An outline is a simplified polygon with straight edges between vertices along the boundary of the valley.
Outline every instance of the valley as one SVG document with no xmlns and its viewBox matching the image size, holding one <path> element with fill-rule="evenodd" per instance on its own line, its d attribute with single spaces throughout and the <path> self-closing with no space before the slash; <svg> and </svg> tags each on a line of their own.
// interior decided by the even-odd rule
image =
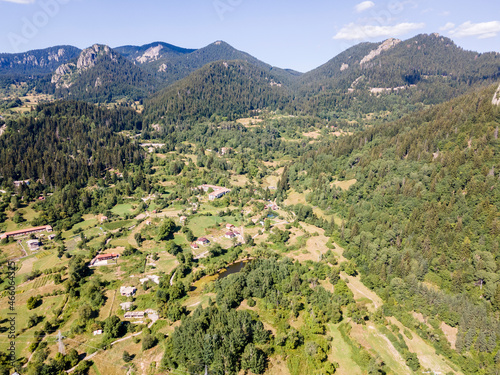
<svg viewBox="0 0 500 375">
<path fill-rule="evenodd" d="M 0 339 L 0 373 L 101 375 L 136 374 L 394 374 L 496 374 L 500 368 L 500 229 L 499 54 L 467 52 L 439 34 L 422 34 L 404 41 L 392 38 L 380 43 L 360 43 L 306 74 L 275 68 L 220 40 L 200 49 L 183 48 L 162 42 L 113 48 L 98 43 L 83 50 L 67 46 L 0 56 Z"/>
</svg>

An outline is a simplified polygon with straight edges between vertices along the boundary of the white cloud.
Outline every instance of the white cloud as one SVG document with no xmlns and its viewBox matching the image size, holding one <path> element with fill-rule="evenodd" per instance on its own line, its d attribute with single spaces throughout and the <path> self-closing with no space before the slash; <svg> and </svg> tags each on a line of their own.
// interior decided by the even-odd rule
<svg viewBox="0 0 500 375">
<path fill-rule="evenodd" d="M 355 10 L 359 13 L 360 13 L 369 9 L 375 6 L 375 3 L 371 1 L 365 1 L 360 3 L 355 6 Z"/>
<path fill-rule="evenodd" d="M 449 32 L 453 37 L 463 37 L 476 36 L 480 39 L 490 38 L 497 36 L 500 31 L 500 21 L 495 21 L 479 23 L 474 23 L 467 21 Z"/>
<path fill-rule="evenodd" d="M 35 2 L 37 0 L 0 0 L 1 1 L 14 3 L 21 4 L 31 4 Z"/>
<path fill-rule="evenodd" d="M 333 38 L 339 40 L 362 40 L 383 37 L 393 37 L 426 27 L 424 23 L 401 23 L 391 26 L 358 25 L 353 23 L 350 23 L 342 28 Z"/>
<path fill-rule="evenodd" d="M 443 31 L 444 31 L 452 29 L 455 27 L 455 24 L 451 22 L 448 22 L 448 23 L 439 29 Z"/>
</svg>

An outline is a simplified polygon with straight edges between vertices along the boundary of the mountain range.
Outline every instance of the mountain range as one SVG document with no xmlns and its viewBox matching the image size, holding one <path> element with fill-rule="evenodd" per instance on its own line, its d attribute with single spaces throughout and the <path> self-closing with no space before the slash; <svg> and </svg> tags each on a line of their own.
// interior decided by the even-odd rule
<svg viewBox="0 0 500 375">
<path fill-rule="evenodd" d="M 228 114 L 219 106 L 217 111 L 206 111 L 222 99 L 226 105 L 239 108 L 237 112 L 242 114 L 254 109 L 262 109 L 270 105 L 269 91 L 280 91 L 278 102 L 270 106 L 323 114 L 329 116 L 338 111 L 363 103 L 363 108 L 356 109 L 363 113 L 393 110 L 398 106 L 418 103 L 436 104 L 460 95 L 472 88 L 490 84 L 500 77 L 500 54 L 496 52 L 482 54 L 463 50 L 451 40 L 438 34 L 422 34 L 404 41 L 392 38 L 379 43 L 362 43 L 348 49 L 316 69 L 304 74 L 291 70 L 274 67 L 220 40 L 200 49 L 188 49 L 161 42 L 156 42 L 141 46 L 125 46 L 114 48 L 98 44 L 83 50 L 69 46 L 59 46 L 18 54 L 0 54 L 0 80 L 2 87 L 17 82 L 27 82 L 38 92 L 52 94 L 57 98 L 71 98 L 93 102 L 110 102 L 118 100 L 149 100 L 153 112 L 160 113 L 166 112 L 156 106 L 167 108 L 168 117 L 187 118 L 179 103 L 196 99 L 199 110 L 192 108 L 187 113 L 197 118 Z M 231 90 L 225 92 L 227 83 L 226 71 L 220 69 L 221 65 L 214 62 L 225 62 L 233 67 L 239 64 L 246 69 L 231 70 Z M 256 90 L 264 81 L 271 86 L 276 85 L 273 90 Z M 215 95 L 197 95 L 203 92 Z M 174 100 L 174 90 L 179 93 Z M 238 90 L 241 94 L 233 95 Z"/>
</svg>

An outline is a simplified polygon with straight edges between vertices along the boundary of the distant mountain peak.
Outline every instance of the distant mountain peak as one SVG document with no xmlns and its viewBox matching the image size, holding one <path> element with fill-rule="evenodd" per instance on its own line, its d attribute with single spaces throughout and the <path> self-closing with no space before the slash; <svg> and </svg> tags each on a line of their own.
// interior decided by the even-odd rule
<svg viewBox="0 0 500 375">
<path fill-rule="evenodd" d="M 79 57 L 76 65 L 77 69 L 88 69 L 94 67 L 99 57 L 104 56 L 108 56 L 113 62 L 117 62 L 117 56 L 113 52 L 109 46 L 105 45 L 94 44 L 93 46 L 86 49 L 82 51 Z"/>
<path fill-rule="evenodd" d="M 136 61 L 142 64 L 143 63 L 150 62 L 158 60 L 161 56 L 160 52 L 163 48 L 162 44 L 157 44 L 159 45 L 153 46 L 148 49 L 140 56 L 136 58 Z"/>
<path fill-rule="evenodd" d="M 68 88 L 73 85 L 74 75 L 95 67 L 99 60 L 107 57 L 114 63 L 118 63 L 118 55 L 107 45 L 94 44 L 94 45 L 83 50 L 80 54 L 76 63 L 72 62 L 60 65 L 55 71 L 52 77 L 51 82 L 56 84 L 57 88 L 63 87 Z"/>
</svg>

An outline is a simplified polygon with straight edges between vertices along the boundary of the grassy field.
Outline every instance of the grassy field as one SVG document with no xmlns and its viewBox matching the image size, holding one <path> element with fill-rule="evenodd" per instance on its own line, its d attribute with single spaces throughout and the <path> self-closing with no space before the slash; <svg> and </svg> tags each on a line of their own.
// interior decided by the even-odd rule
<svg viewBox="0 0 500 375">
<path fill-rule="evenodd" d="M 221 217 L 215 216 L 198 216 L 190 219 L 188 226 L 196 237 L 201 237 L 207 234 L 206 230 L 210 227 L 216 225 L 226 222 L 226 219 Z"/>
<path fill-rule="evenodd" d="M 343 190 L 347 190 L 358 181 L 356 179 L 352 179 L 350 180 L 340 181 L 336 181 L 331 184 L 334 186 L 336 186 L 342 189 Z"/>
<path fill-rule="evenodd" d="M 128 203 L 124 204 L 119 204 L 112 208 L 111 211 L 115 214 L 120 216 L 123 217 L 127 214 L 130 214 L 134 211 L 133 206 L 131 203 Z"/>
<path fill-rule="evenodd" d="M 337 324 L 328 324 L 328 333 L 333 339 L 331 345 L 332 347 L 331 352 L 329 355 L 329 360 L 337 362 L 339 364 L 339 368 L 337 369 L 336 374 L 343 375 L 364 375 L 361 369 L 352 358 L 352 353 L 351 348 L 344 340 L 339 332 Z"/>
<path fill-rule="evenodd" d="M 118 221 L 112 222 L 107 222 L 102 225 L 103 228 L 107 230 L 111 231 L 122 228 L 127 228 L 135 224 L 137 222 L 134 220 L 122 220 Z"/>
</svg>

